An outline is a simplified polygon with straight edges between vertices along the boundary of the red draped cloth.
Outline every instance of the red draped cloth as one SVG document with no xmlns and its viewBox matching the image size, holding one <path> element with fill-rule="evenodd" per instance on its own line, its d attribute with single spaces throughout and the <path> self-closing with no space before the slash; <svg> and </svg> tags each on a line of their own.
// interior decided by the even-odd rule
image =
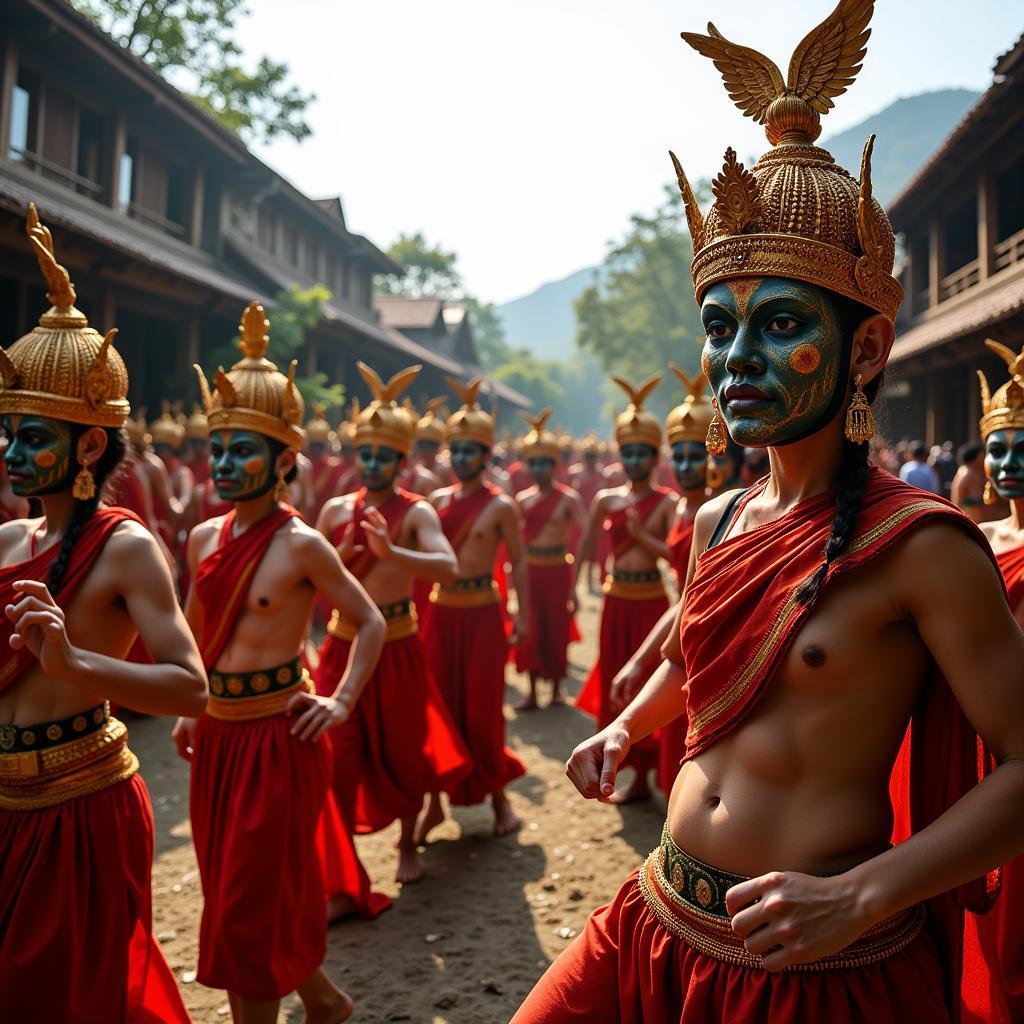
<svg viewBox="0 0 1024 1024">
<path fill-rule="evenodd" d="M 0 811 L 0 1018 L 12 1021 L 59 1021 L 63 1024 L 151 1024 L 189 1021 L 175 982 L 152 933 L 150 882 L 154 837 L 151 806 L 144 782 L 138 774 L 97 792 L 42 809 Z M 74 547 L 56 603 L 66 609 L 116 528 L 125 521 L 141 522 L 134 514 L 119 508 L 100 508 L 88 519 Z M 25 579 L 45 582 L 60 547 L 57 543 L 31 559 L 0 568 L 0 600 L 5 605 L 18 599 L 12 583 Z M 14 626 L 5 616 L 0 623 L 0 651 L 6 652 L 0 675 L 0 691 L 15 683 L 36 661 L 27 650 L 12 651 L 8 645 Z"/>
<path fill-rule="evenodd" d="M 669 560 L 680 590 L 684 587 L 688 567 L 693 536 L 694 520 L 677 516 L 673 522 L 666 539 L 669 551 Z"/>
<path fill-rule="evenodd" d="M 315 523 L 327 501 L 344 493 L 340 488 L 343 481 L 349 474 L 349 469 L 338 459 L 334 457 L 311 459 L 312 473 L 312 487 L 313 505 L 311 511 L 311 522 Z"/>
</svg>

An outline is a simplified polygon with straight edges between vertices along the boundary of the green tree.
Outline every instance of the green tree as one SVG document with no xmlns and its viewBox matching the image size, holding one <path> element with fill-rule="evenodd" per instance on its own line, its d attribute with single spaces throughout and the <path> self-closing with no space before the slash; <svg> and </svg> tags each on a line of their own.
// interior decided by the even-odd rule
<svg viewBox="0 0 1024 1024">
<path fill-rule="evenodd" d="M 456 268 L 457 257 L 455 253 L 429 243 L 420 231 L 413 234 L 401 234 L 388 250 L 388 255 L 406 269 L 402 277 L 378 277 L 375 286 L 380 293 L 406 296 L 411 298 L 434 297 L 452 301 L 462 301 L 463 295 L 461 276 Z"/>
<path fill-rule="evenodd" d="M 175 84 L 180 83 L 187 94 L 247 142 L 285 136 L 301 141 L 312 133 L 303 115 L 314 98 L 288 82 L 289 68 L 263 55 L 253 71 L 247 71 L 240 62 L 242 51 L 232 37 L 238 18 L 248 13 L 244 0 L 72 0 L 73 4 L 117 42 Z"/>
</svg>

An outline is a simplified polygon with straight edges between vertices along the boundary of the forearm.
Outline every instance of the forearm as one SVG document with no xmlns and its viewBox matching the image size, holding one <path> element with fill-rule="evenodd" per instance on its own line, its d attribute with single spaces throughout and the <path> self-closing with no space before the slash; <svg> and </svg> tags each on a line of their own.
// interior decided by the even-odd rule
<svg viewBox="0 0 1024 1024">
<path fill-rule="evenodd" d="M 522 619 L 527 619 L 529 614 L 529 589 L 527 565 L 524 557 L 521 556 L 511 563 L 512 578 L 516 592 L 517 613 Z"/>
<path fill-rule="evenodd" d="M 451 555 L 441 552 L 423 552 L 404 548 L 392 547 L 390 556 L 390 560 L 419 579 L 446 584 L 452 584 L 458 577 L 458 561 Z"/>
<path fill-rule="evenodd" d="M 684 694 L 685 676 L 681 668 L 666 660 L 659 665 L 637 695 L 616 719 L 616 723 L 627 730 L 632 743 L 636 743 L 672 721 L 685 711 L 685 698 Z"/>
<path fill-rule="evenodd" d="M 658 538 L 646 530 L 641 528 L 637 532 L 634 536 L 636 541 L 639 546 L 651 554 L 658 558 L 667 560 L 669 556 L 668 544 L 665 541 Z"/>
<path fill-rule="evenodd" d="M 385 634 L 385 624 L 380 614 L 374 610 L 375 614 L 358 625 L 356 635 L 352 643 L 348 663 L 332 696 L 342 701 L 351 709 L 357 701 L 378 661 L 383 646 Z"/>
</svg>

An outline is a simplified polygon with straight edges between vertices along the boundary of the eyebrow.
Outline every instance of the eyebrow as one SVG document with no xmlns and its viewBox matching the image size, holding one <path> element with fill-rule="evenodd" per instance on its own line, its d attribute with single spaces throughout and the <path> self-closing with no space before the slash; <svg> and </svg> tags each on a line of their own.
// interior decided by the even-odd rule
<svg viewBox="0 0 1024 1024">
<path fill-rule="evenodd" d="M 753 304 L 748 311 L 748 318 L 752 317 L 761 308 L 774 302 L 785 301 L 797 302 L 805 306 L 811 305 L 808 300 L 798 295 L 787 295 L 778 294 L 767 296 Z"/>
</svg>

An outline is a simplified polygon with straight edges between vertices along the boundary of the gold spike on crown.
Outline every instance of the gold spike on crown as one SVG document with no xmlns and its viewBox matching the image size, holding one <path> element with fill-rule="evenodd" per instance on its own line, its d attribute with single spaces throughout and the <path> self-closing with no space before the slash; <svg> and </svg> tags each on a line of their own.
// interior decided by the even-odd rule
<svg viewBox="0 0 1024 1024">
<path fill-rule="evenodd" d="M 547 429 L 547 424 L 553 412 L 553 407 L 549 407 L 536 416 L 523 412 L 519 414 L 531 428 L 523 440 L 520 446 L 523 458 L 549 458 L 557 461 L 560 454 L 560 439 L 551 431 Z"/>
<path fill-rule="evenodd" d="M 202 405 L 198 403 L 193 403 L 193 409 L 191 414 L 186 421 L 186 435 L 189 440 L 208 440 L 209 432 L 207 417 Z"/>
<path fill-rule="evenodd" d="M 449 442 L 463 440 L 476 442 L 489 449 L 494 446 L 495 430 L 493 417 L 478 406 L 478 394 L 484 378 L 477 376 L 465 384 L 453 377 L 446 377 L 446 381 L 463 403 L 461 407 L 449 417 L 446 428 L 446 437 Z"/>
<path fill-rule="evenodd" d="M 635 387 L 621 376 L 614 375 L 610 378 L 627 393 L 630 400 L 625 411 L 617 416 L 615 422 L 615 433 L 616 441 L 620 448 L 631 443 L 648 445 L 660 450 L 662 439 L 662 429 L 660 420 L 655 414 L 644 408 L 643 404 L 647 397 L 661 381 L 661 374 L 654 374 L 639 386 Z"/>
<path fill-rule="evenodd" d="M 772 148 L 748 171 L 737 161 L 734 150 L 727 150 L 723 170 L 712 185 L 715 201 L 706 215 L 702 213 L 677 157 L 670 153 L 683 200 L 695 254 L 691 269 L 697 302 L 713 283 L 740 276 L 770 276 L 797 279 L 845 296 L 894 319 L 904 292 L 892 274 L 895 250 L 894 235 L 884 211 L 873 196 L 871 181 L 872 136 L 865 145 L 859 183 L 822 148 L 812 145 L 821 132 L 820 119 L 855 80 L 865 54 L 874 0 L 840 0 L 833 12 L 804 38 L 794 52 L 785 81 L 775 63 L 756 50 L 730 42 L 709 22 L 707 35 L 683 32 L 682 39 L 712 61 L 721 74 L 730 97 L 743 113 L 763 125 Z"/>
<path fill-rule="evenodd" d="M 40 319 L 37 327 L 15 342 L 7 352 L 0 348 L 0 414 L 37 415 L 91 426 L 124 427 L 131 409 L 127 400 L 128 377 L 124 362 L 112 345 L 117 329 L 111 329 L 104 337 L 90 327 L 84 314 L 75 307 L 76 293 L 67 270 L 57 262 L 51 232 L 40 221 L 34 204 L 29 204 L 26 232 L 47 286 L 47 298 L 53 305 Z"/>
<path fill-rule="evenodd" d="M 302 448 L 305 436 L 302 426 L 304 403 L 295 383 L 296 359 L 291 362 L 287 376 L 281 373 L 276 365 L 266 358 L 269 323 L 260 304 L 254 301 L 246 308 L 239 326 L 240 336 L 238 344 L 244 357 L 227 372 L 220 366 L 215 376 L 212 392 L 200 366 L 195 365 L 210 432 L 235 429 L 253 431 L 275 439 L 288 447 Z"/>
<path fill-rule="evenodd" d="M 1002 343 L 990 339 L 985 341 L 986 346 L 1002 358 L 1006 364 L 1009 372 L 1009 380 L 992 395 L 986 375 L 981 370 L 977 370 L 981 394 L 982 416 L 980 422 L 980 432 L 983 440 L 995 431 L 1006 429 L 1024 429 L 1024 348 L 1018 353 Z"/>
<path fill-rule="evenodd" d="M 171 403 L 163 400 L 161 416 L 154 420 L 149 426 L 149 432 L 153 444 L 166 444 L 175 449 L 179 448 L 185 439 L 185 424 L 179 421 L 172 413 Z"/>
<path fill-rule="evenodd" d="M 309 444 L 333 445 L 336 436 L 325 417 L 327 407 L 322 403 L 314 403 L 313 408 L 313 416 L 305 425 L 306 439 Z"/>
<path fill-rule="evenodd" d="M 373 369 L 363 362 L 358 362 L 357 367 L 373 396 L 371 403 L 359 413 L 356 422 L 354 441 L 356 445 L 379 445 L 407 455 L 410 450 L 414 439 L 416 417 L 405 408 L 398 405 L 396 399 L 413 381 L 423 368 L 420 364 L 400 370 L 386 384 Z"/>
<path fill-rule="evenodd" d="M 690 376 L 673 362 L 669 362 L 669 367 L 686 389 L 687 395 L 683 402 L 671 410 L 666 420 L 667 445 L 672 446 L 681 441 L 692 441 L 705 443 L 714 412 L 705 374 L 701 371 L 694 377 Z"/>
<path fill-rule="evenodd" d="M 424 415 L 416 423 L 416 439 L 431 442 L 439 445 L 445 440 L 446 432 L 446 416 L 444 410 L 446 400 L 443 395 L 429 399 Z"/>
</svg>

